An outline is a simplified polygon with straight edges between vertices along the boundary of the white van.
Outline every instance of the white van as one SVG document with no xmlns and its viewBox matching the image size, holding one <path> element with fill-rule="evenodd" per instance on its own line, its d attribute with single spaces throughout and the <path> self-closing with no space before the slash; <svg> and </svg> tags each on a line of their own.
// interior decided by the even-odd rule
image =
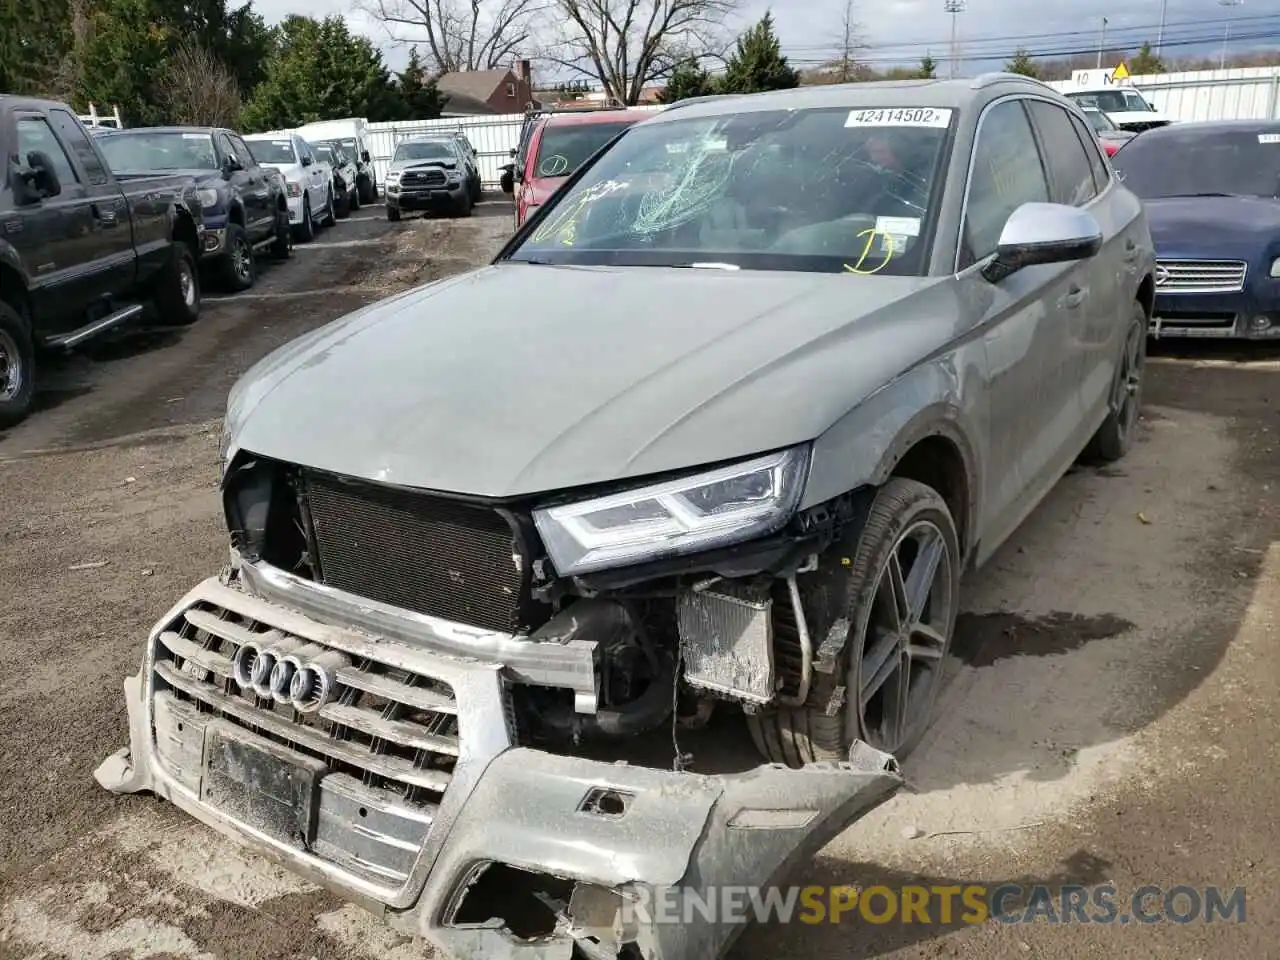
<svg viewBox="0 0 1280 960">
<path fill-rule="evenodd" d="M 340 141 L 357 159 L 357 187 L 360 204 L 376 201 L 379 194 L 374 167 L 368 145 L 368 125 L 364 118 L 345 118 L 336 120 L 314 122 L 299 127 L 294 131 L 309 142 L 326 141 Z"/>
</svg>

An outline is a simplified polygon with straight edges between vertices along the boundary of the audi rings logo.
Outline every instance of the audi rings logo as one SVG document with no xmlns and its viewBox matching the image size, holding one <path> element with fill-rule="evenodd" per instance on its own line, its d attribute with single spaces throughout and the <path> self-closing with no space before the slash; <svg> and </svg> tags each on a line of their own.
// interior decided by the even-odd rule
<svg viewBox="0 0 1280 960">
<path fill-rule="evenodd" d="M 243 692 L 290 706 L 301 714 L 316 713 L 334 698 L 339 686 L 337 676 L 339 671 L 350 665 L 350 660 L 342 653 L 274 632 L 263 635 L 261 640 L 243 644 L 233 658 L 233 678 Z"/>
<path fill-rule="evenodd" d="M 1172 274 L 1165 266 L 1157 264 L 1155 271 L 1155 283 L 1157 287 L 1162 286 L 1169 282 L 1172 278 Z"/>
</svg>

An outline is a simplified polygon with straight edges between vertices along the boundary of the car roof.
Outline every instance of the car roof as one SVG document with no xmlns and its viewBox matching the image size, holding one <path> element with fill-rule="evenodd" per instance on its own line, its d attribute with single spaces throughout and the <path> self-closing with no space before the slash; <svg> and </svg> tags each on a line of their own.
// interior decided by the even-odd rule
<svg viewBox="0 0 1280 960">
<path fill-rule="evenodd" d="M 549 127 L 577 126 L 607 123 L 615 123 L 620 121 L 635 122 L 646 118 L 653 111 L 619 110 L 601 110 L 597 111 L 580 111 L 550 114 L 542 119 L 543 126 Z"/>
<path fill-rule="evenodd" d="M 1280 133 L 1280 120 L 1252 119 L 1243 120 L 1197 121 L 1176 123 L 1149 129 L 1141 134 L 1144 140 L 1168 138 L 1188 139 L 1197 136 L 1210 137 L 1233 133 Z"/>
<path fill-rule="evenodd" d="M 148 126 L 150 127 L 114 128 L 102 128 L 110 130 L 112 135 L 118 135 L 140 133 L 159 133 L 170 134 L 187 133 L 212 134 L 219 128 L 190 126 Z"/>
<path fill-rule="evenodd" d="M 1056 97 L 1060 96 L 1053 88 L 1035 79 L 1009 73 L 997 73 L 961 80 L 915 79 L 804 86 L 791 89 L 744 95 L 724 95 L 696 98 L 674 104 L 665 110 L 652 113 L 645 124 L 658 124 L 696 117 L 712 117 L 735 113 L 828 108 L 868 109 L 873 108 L 962 108 L 976 102 L 986 102 L 997 93 L 1027 92 Z"/>
</svg>

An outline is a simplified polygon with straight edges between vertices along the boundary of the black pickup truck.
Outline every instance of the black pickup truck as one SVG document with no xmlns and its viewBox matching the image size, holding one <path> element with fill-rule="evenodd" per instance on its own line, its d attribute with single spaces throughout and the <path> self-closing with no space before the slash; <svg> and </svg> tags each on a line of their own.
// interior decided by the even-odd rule
<svg viewBox="0 0 1280 960">
<path fill-rule="evenodd" d="M 273 169 L 259 165 L 240 136 L 229 129 L 202 127 L 154 127 L 105 131 L 95 139 L 114 174 L 128 188 L 133 181 L 162 174 L 190 176 L 196 183 L 205 226 L 201 261 L 211 266 L 223 286 L 237 293 L 253 286 L 256 276 L 255 251 L 266 250 L 274 259 L 288 259 L 293 248 L 285 181 Z"/>
<path fill-rule="evenodd" d="M 184 177 L 157 177 L 118 183 L 92 139 L 69 107 L 60 103 L 0 95 L 0 149 L 7 167 L 0 185 L 0 427 L 24 418 L 33 400 L 36 352 L 45 349 L 70 349 L 98 335 L 144 318 L 165 326 L 189 325 L 199 317 L 200 295 L 196 262 L 202 242 L 203 220 L 194 182 Z"/>
</svg>

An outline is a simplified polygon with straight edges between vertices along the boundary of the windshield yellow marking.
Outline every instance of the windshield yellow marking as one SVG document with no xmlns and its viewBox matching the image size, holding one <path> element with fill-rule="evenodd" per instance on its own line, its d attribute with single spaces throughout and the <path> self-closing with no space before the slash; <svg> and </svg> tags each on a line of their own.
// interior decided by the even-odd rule
<svg viewBox="0 0 1280 960">
<path fill-rule="evenodd" d="M 897 253 L 896 242 L 892 234 L 883 233 L 875 228 L 869 228 L 858 233 L 858 238 L 866 236 L 866 242 L 860 256 L 854 265 L 844 264 L 845 271 L 859 275 L 873 275 L 884 269 Z M 863 268 L 870 254 L 872 245 L 877 236 L 883 236 L 886 247 L 883 260 L 871 268 Z"/>
</svg>

